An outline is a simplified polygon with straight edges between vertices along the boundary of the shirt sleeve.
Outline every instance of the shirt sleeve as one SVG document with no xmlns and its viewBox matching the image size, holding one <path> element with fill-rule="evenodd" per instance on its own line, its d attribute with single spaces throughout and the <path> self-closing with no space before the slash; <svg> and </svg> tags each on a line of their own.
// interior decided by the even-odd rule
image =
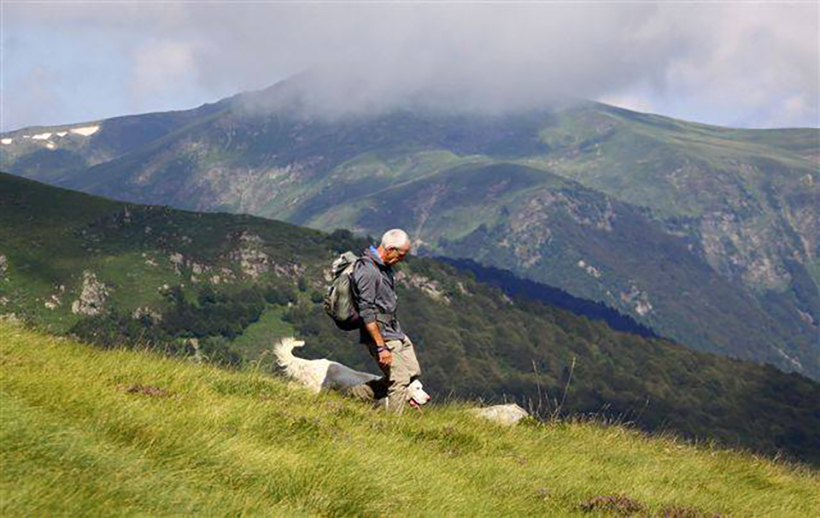
<svg viewBox="0 0 820 518">
<path fill-rule="evenodd" d="M 353 278 L 356 288 L 354 291 L 355 298 L 360 316 L 366 324 L 376 321 L 376 315 L 378 310 L 376 305 L 377 281 L 378 272 L 364 264 L 360 263 L 354 269 Z"/>
</svg>

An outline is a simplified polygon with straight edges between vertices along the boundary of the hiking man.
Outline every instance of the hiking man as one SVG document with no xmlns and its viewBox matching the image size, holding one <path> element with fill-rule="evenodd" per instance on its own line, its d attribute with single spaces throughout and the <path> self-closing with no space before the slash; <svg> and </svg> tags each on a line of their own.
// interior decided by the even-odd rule
<svg viewBox="0 0 820 518">
<path fill-rule="evenodd" d="M 406 405 L 417 406 L 415 401 L 409 397 L 407 388 L 415 378 L 421 374 L 412 343 L 403 331 L 396 317 L 397 303 L 393 266 L 402 261 L 410 251 L 411 243 L 407 233 L 400 229 L 392 229 L 383 234 L 379 248 L 372 246 L 366 249 L 353 269 L 351 289 L 362 323 L 360 329 L 360 343 L 365 344 L 384 374 L 382 378 L 347 389 L 350 395 L 362 399 L 375 401 L 386 396 L 388 410 L 401 412 Z"/>
</svg>

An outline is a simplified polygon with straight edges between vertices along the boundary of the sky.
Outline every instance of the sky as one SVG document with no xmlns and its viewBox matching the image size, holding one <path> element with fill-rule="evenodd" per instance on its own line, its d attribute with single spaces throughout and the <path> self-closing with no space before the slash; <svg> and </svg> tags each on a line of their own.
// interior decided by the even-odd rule
<svg viewBox="0 0 820 518">
<path fill-rule="evenodd" d="M 597 100 L 632 109 L 713 124 L 740 127 L 820 127 L 820 2 L 651 2 L 462 1 L 338 2 L 170 0 L 119 1 L 115 0 L 67 1 L 2 0 L 0 46 L 0 133 L 28 126 L 77 123 L 120 115 L 191 108 L 245 91 L 260 89 L 310 70 L 302 87 L 310 108 L 318 114 L 375 113 L 420 103 L 438 109 L 497 112 L 532 108 L 565 96 Z"/>
</svg>

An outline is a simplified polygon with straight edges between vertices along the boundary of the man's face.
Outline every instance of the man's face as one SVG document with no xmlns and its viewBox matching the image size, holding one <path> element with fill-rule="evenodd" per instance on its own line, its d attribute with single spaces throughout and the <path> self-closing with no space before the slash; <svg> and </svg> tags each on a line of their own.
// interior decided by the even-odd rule
<svg viewBox="0 0 820 518">
<path fill-rule="evenodd" d="M 393 247 L 387 248 L 386 253 L 384 260 L 385 264 L 392 266 L 402 261 L 409 254 L 410 250 L 410 244 L 408 243 L 403 247 L 397 248 Z"/>
</svg>

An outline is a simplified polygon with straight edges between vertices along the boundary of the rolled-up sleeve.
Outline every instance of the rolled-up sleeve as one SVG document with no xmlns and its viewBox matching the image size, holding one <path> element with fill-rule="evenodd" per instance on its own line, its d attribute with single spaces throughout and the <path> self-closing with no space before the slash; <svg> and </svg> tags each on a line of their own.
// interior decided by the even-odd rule
<svg viewBox="0 0 820 518">
<path fill-rule="evenodd" d="M 360 264 L 354 269 L 353 276 L 353 280 L 355 284 L 354 294 L 359 313 L 362 320 L 366 323 L 371 323 L 375 321 L 378 310 L 376 303 L 378 272 L 364 264 Z"/>
</svg>

